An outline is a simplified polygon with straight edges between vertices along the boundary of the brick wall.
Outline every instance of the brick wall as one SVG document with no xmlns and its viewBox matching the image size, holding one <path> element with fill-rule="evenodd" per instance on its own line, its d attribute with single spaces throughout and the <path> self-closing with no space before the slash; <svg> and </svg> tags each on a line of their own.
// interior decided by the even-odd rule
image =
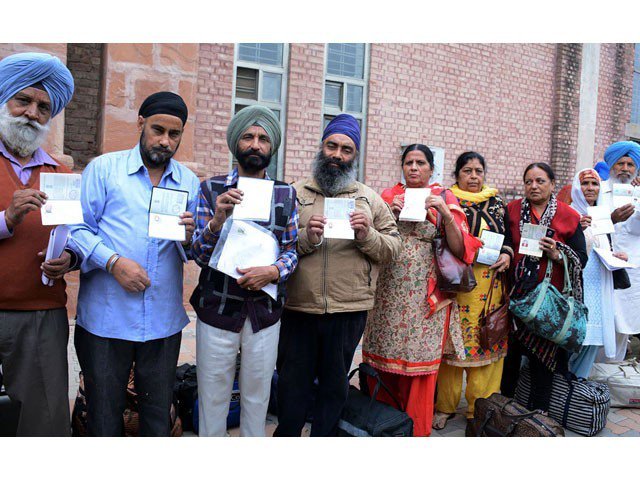
<svg viewBox="0 0 640 480">
<path fill-rule="evenodd" d="M 290 48 L 288 80 L 286 137 L 284 141 L 285 155 L 285 163 L 284 167 L 285 181 L 292 182 L 309 176 L 311 169 L 311 165 L 318 151 L 322 131 L 324 75 L 324 44 L 292 44 Z"/>
<path fill-rule="evenodd" d="M 594 163 L 603 159 L 604 152 L 611 143 L 622 140 L 626 140 L 625 133 L 625 125 L 630 121 L 633 80 L 634 44 L 602 44 L 600 55 L 600 73 L 599 82 Z"/>
<path fill-rule="evenodd" d="M 200 175 L 207 177 L 227 173 L 229 165 L 229 152 L 226 142 L 226 130 L 232 114 L 232 103 L 234 68 L 234 44 L 199 44 L 199 60 L 197 74 L 196 109 L 196 117 L 194 151 L 195 160 L 201 167 Z"/>
<path fill-rule="evenodd" d="M 92 44 L 68 44 L 67 59 L 67 65 L 74 78 L 75 84 L 75 91 L 72 99 L 65 109 L 65 124 L 64 153 L 73 157 L 75 168 L 82 169 L 90 160 L 98 154 L 97 136 L 101 113 L 100 103 L 101 97 L 102 62 L 103 44 L 96 43 Z"/>
<path fill-rule="evenodd" d="M 550 159 L 555 53 L 555 46 L 543 44 L 510 45 L 470 44 L 443 45 L 425 44 L 372 44 L 367 123 L 368 128 L 365 175 L 367 183 L 379 192 L 400 179 L 400 144 L 417 142 L 445 149 L 444 183 L 453 183 L 451 175 L 456 157 L 465 150 L 475 150 L 484 155 L 488 164 L 488 182 L 496 186 L 509 197 L 521 192 L 521 176 L 525 165 L 533 161 Z"/>
</svg>

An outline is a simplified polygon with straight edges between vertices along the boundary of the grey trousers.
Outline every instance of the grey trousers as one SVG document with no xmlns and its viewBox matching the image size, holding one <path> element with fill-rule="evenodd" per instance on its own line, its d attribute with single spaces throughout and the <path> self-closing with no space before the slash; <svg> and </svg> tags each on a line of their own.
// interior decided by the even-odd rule
<svg viewBox="0 0 640 480">
<path fill-rule="evenodd" d="M 10 399 L 21 403 L 21 408 L 17 436 L 70 436 L 70 413 L 68 393 L 68 372 L 67 349 L 69 330 L 67 313 L 65 308 L 37 311 L 10 311 L 0 310 L 0 360 L 3 370 L 3 382 Z"/>
</svg>

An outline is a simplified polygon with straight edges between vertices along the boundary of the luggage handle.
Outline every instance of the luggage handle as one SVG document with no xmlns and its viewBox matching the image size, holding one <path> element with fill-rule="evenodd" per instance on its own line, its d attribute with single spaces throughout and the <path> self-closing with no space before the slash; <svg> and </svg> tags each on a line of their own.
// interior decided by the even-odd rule
<svg viewBox="0 0 640 480">
<path fill-rule="evenodd" d="M 373 394 L 370 396 L 371 400 L 369 406 L 369 411 L 381 387 L 383 388 L 396 405 L 397 409 L 401 411 L 403 410 L 400 403 L 397 399 L 389 389 L 384 383 L 375 369 L 369 365 L 363 362 L 349 374 L 348 379 L 350 381 L 358 370 L 366 375 L 376 379 L 376 386 L 374 387 Z"/>
</svg>

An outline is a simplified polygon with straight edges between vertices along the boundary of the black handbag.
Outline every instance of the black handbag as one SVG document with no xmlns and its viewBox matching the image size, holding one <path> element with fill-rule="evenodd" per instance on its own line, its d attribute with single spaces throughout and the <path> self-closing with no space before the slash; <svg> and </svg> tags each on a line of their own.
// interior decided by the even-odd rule
<svg viewBox="0 0 640 480">
<path fill-rule="evenodd" d="M 374 368 L 363 362 L 349 374 L 349 381 L 359 371 L 361 390 L 350 385 L 347 401 L 338 424 L 338 436 L 359 437 L 411 437 L 413 433 L 413 421 L 405 412 L 401 411 L 400 404 L 380 378 Z M 380 388 L 384 389 L 396 404 L 397 408 L 376 400 Z M 376 384 L 371 396 L 368 395 L 368 388 L 366 388 L 366 376 L 376 379 Z"/>
<path fill-rule="evenodd" d="M 613 270 L 612 272 L 614 289 L 618 290 L 622 290 L 630 288 L 631 284 L 630 279 L 626 270 L 626 269 Z"/>
</svg>

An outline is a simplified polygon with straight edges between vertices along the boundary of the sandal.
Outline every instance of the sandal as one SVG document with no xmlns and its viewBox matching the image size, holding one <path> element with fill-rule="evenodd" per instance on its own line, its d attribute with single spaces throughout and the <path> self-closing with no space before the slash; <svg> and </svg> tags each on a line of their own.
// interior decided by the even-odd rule
<svg viewBox="0 0 640 480">
<path fill-rule="evenodd" d="M 441 430 L 445 428 L 447 421 L 455 416 L 455 413 L 450 413 L 450 414 L 442 412 L 435 412 L 433 417 L 432 424 L 432 428 L 436 430 Z"/>
</svg>

